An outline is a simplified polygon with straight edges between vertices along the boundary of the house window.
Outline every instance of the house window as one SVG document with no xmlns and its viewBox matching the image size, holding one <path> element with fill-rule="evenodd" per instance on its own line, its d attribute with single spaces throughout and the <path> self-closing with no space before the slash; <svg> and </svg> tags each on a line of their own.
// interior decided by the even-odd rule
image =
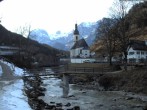
<svg viewBox="0 0 147 110">
<path fill-rule="evenodd" d="M 138 50 L 137 54 L 139 55 L 140 53 Z"/>
<path fill-rule="evenodd" d="M 141 52 L 142 55 L 144 55 L 144 52 Z"/>
<path fill-rule="evenodd" d="M 135 53 L 133 52 L 129 52 L 129 55 L 133 55 Z"/>
</svg>

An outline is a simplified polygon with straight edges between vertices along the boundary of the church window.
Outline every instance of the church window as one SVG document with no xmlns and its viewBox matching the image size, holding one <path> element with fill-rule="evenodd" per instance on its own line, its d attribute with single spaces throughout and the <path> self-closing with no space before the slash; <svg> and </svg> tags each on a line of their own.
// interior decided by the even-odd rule
<svg viewBox="0 0 147 110">
<path fill-rule="evenodd" d="M 76 36 L 76 40 L 78 40 L 78 36 Z"/>
<path fill-rule="evenodd" d="M 82 50 L 80 50 L 81 55 L 82 54 Z"/>
</svg>

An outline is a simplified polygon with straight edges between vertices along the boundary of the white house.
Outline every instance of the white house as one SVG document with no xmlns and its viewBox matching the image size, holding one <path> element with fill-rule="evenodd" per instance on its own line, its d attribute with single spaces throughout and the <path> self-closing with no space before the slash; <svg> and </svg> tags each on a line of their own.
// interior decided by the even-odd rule
<svg viewBox="0 0 147 110">
<path fill-rule="evenodd" d="M 128 47 L 128 56 L 127 54 L 128 63 L 132 63 L 130 62 L 134 63 L 138 63 L 142 62 L 147 61 L 147 41 L 132 40 L 131 40 Z"/>
<path fill-rule="evenodd" d="M 73 34 L 75 35 L 73 35 L 74 39 L 74 44 L 70 50 L 70 53 L 71 63 L 82 63 L 86 60 L 90 61 L 94 59 L 89 58 L 91 57 L 91 56 L 89 47 L 85 40 L 86 39 L 81 38 L 83 39 L 79 39 L 80 37 L 78 29 L 77 24 L 75 24 L 75 29 Z"/>
</svg>

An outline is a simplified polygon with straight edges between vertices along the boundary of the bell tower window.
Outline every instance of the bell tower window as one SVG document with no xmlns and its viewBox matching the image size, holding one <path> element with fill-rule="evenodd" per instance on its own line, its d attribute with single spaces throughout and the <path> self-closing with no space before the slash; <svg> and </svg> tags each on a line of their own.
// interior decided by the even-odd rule
<svg viewBox="0 0 147 110">
<path fill-rule="evenodd" d="M 76 42 L 78 40 L 78 36 L 76 36 Z"/>
</svg>

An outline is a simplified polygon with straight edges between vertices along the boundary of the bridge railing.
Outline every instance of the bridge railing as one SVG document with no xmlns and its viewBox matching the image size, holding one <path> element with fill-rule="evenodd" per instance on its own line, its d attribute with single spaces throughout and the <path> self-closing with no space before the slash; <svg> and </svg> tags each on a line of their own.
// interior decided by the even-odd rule
<svg viewBox="0 0 147 110">
<path fill-rule="evenodd" d="M 54 75 L 59 74 L 57 75 L 64 73 L 81 73 L 79 72 L 84 73 L 103 73 L 113 71 L 109 68 L 103 67 L 98 68 L 96 67 L 69 67 L 68 65 L 64 65 L 64 66 L 53 67 L 49 67 L 37 69 L 31 69 L 24 72 L 24 75 L 28 76 L 27 75 L 33 76 L 34 74 L 34 76 L 41 75 L 45 76 L 46 74 L 46 76 L 49 75 Z"/>
<path fill-rule="evenodd" d="M 74 72 L 86 72 L 84 73 L 88 72 L 93 73 L 97 73 L 100 72 L 98 73 L 102 72 L 100 73 L 109 72 L 113 70 L 111 68 L 103 67 L 66 67 L 66 71 L 71 72 L 69 71 Z"/>
<path fill-rule="evenodd" d="M 105 72 L 109 72 L 113 71 L 112 68 L 108 67 L 71 67 L 67 65 L 63 65 L 65 66 L 55 67 L 51 69 L 56 73 L 67 72 L 86 72 L 84 73 L 89 72 L 94 73 L 99 72 L 104 73 Z"/>
</svg>

